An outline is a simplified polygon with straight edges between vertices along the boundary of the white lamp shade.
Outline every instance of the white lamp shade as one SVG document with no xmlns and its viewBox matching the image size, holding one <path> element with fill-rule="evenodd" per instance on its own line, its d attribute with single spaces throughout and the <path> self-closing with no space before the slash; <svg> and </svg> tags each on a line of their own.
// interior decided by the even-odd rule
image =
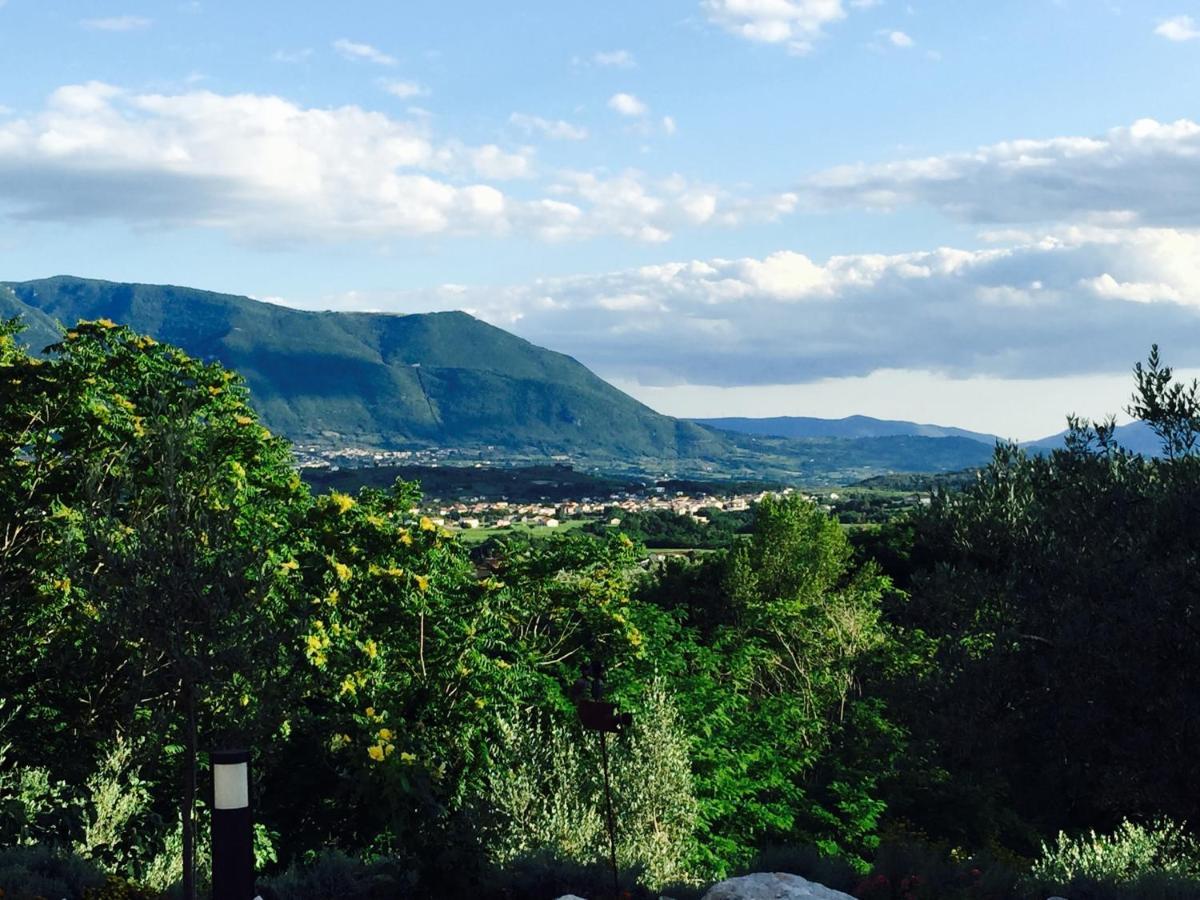
<svg viewBox="0 0 1200 900">
<path fill-rule="evenodd" d="M 231 764 L 213 764 L 214 786 L 214 805 L 216 809 L 241 809 L 249 807 L 248 784 L 248 763 L 243 762 Z"/>
</svg>

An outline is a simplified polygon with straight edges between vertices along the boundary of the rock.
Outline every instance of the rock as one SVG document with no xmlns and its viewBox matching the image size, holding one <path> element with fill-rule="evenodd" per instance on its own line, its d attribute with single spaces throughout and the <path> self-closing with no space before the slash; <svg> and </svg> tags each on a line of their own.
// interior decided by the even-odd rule
<svg viewBox="0 0 1200 900">
<path fill-rule="evenodd" d="M 716 885 L 705 894 L 703 900 L 855 900 L 849 895 L 795 875 L 784 873 L 758 873 L 726 880 Z"/>
</svg>

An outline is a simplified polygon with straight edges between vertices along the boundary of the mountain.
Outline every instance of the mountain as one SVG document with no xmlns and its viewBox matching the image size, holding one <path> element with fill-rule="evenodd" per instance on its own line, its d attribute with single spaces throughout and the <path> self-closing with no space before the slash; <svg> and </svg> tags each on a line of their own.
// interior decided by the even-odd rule
<svg viewBox="0 0 1200 900">
<path fill-rule="evenodd" d="M 818 438 L 833 437 L 850 439 L 897 436 L 944 437 L 961 437 L 993 445 L 999 438 L 994 435 L 980 433 L 958 428 L 916 423 L 898 420 L 885 420 L 859 415 L 837 419 L 828 419 L 812 417 L 790 417 L 750 418 L 740 417 L 691 419 L 697 423 L 721 429 L 745 434 L 768 435 L 791 438 Z"/>
<path fill-rule="evenodd" d="M 177 346 L 197 358 L 220 362 L 244 376 L 254 405 L 268 426 L 298 443 L 328 447 L 431 448 L 470 450 L 491 460 L 534 462 L 558 455 L 609 472 L 727 478 L 769 478 L 787 483 L 839 484 L 889 472 L 953 471 L 983 464 L 992 453 L 989 444 L 963 436 L 932 437 L 913 433 L 860 437 L 795 437 L 740 433 L 661 415 L 608 384 L 570 357 L 537 346 L 461 312 L 404 315 L 296 310 L 243 297 L 174 286 L 117 283 L 62 276 L 34 281 L 0 283 L 0 316 L 23 315 L 29 326 L 22 339 L 36 351 L 57 340 L 59 324 L 105 317 Z"/>
<path fill-rule="evenodd" d="M 1139 453 L 1147 457 L 1156 457 L 1162 454 L 1162 443 L 1160 438 L 1155 434 L 1147 423 L 1140 421 L 1133 421 L 1117 427 L 1115 433 L 1116 443 L 1135 453 Z M 1049 450 L 1065 447 L 1066 430 L 1039 440 L 1023 443 L 1023 447 L 1039 450 Z"/>
<path fill-rule="evenodd" d="M 545 455 L 583 451 L 625 457 L 690 458 L 728 454 L 730 441 L 711 429 L 660 415 L 597 377 L 573 358 L 541 348 L 461 312 L 406 315 L 302 311 L 241 297 L 180 287 L 116 283 L 68 277 L 6 284 L 12 298 L 32 310 L 32 346 L 45 341 L 44 323 L 106 317 L 207 360 L 215 360 L 243 375 L 265 424 L 297 441 L 381 446 L 436 446 L 487 445 Z"/>
</svg>

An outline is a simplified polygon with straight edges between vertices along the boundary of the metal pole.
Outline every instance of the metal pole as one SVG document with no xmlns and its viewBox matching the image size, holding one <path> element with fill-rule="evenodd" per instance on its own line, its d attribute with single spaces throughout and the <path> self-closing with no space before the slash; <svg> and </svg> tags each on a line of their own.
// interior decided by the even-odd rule
<svg viewBox="0 0 1200 900">
<path fill-rule="evenodd" d="M 212 821 L 212 900 L 252 900 L 254 895 L 253 846 L 248 767 L 250 754 L 242 749 L 211 752 L 214 790 Z"/>
<path fill-rule="evenodd" d="M 616 830 L 612 802 L 607 749 L 607 735 L 606 731 L 600 731 L 599 734 L 606 805 L 606 816 L 610 847 L 610 860 L 614 889 L 614 900 L 620 900 L 620 891 L 616 850 Z"/>
</svg>

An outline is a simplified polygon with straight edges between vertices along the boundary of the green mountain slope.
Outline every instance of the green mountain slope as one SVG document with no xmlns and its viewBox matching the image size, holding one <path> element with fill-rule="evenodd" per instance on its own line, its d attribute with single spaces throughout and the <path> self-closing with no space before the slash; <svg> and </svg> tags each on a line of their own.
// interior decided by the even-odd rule
<svg viewBox="0 0 1200 900">
<path fill-rule="evenodd" d="M 217 360 L 243 374 L 265 423 L 292 439 L 380 446 L 446 446 L 495 445 L 505 450 L 545 454 L 579 452 L 622 457 L 720 457 L 731 449 L 727 438 L 710 429 L 660 415 L 614 388 L 569 357 L 539 347 L 460 312 L 405 315 L 300 311 L 240 297 L 180 287 L 114 283 L 67 276 L 5 285 L 20 302 L 36 311 L 37 330 L 26 336 L 35 347 L 46 321 L 107 317 L 208 360 Z"/>
<path fill-rule="evenodd" d="M 909 436 L 803 439 L 731 432 L 661 415 L 603 381 L 570 357 L 541 348 L 461 312 L 402 315 L 297 310 L 245 298 L 182 287 L 115 283 L 67 276 L 0 285 L 0 316 L 23 315 L 29 327 L 23 336 L 27 345 L 38 350 L 58 339 L 58 324 L 105 317 L 178 346 L 193 356 L 222 363 L 244 375 L 254 403 L 267 426 L 299 443 L 408 449 L 434 447 L 476 451 L 491 459 L 533 461 L 560 454 L 607 471 L 731 478 L 770 478 L 791 483 L 842 483 L 892 471 L 947 471 L 981 464 L 990 454 L 990 447 L 968 438 Z"/>
</svg>

